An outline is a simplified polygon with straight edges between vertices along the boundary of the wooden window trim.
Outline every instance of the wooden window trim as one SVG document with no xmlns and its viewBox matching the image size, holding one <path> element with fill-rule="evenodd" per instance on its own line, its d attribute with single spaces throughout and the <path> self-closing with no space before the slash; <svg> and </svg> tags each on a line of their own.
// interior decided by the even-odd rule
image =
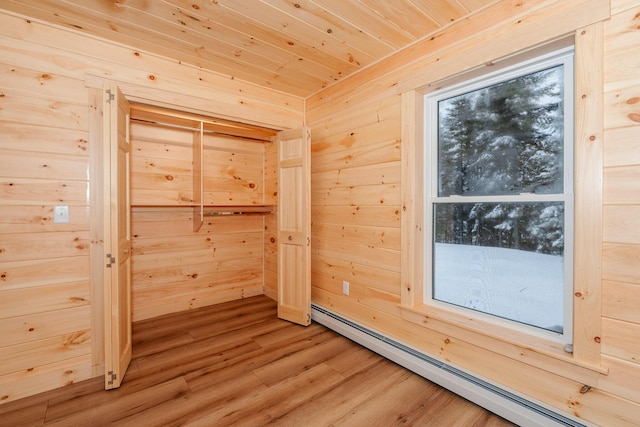
<svg viewBox="0 0 640 427">
<path fill-rule="evenodd" d="M 554 370 L 558 368 L 564 375 L 579 379 L 588 371 L 607 374 L 600 361 L 601 302 L 603 126 L 603 24 L 597 23 L 577 31 L 573 38 L 575 49 L 574 183 L 575 201 L 574 262 L 573 353 L 567 353 L 560 343 L 516 332 L 494 324 L 423 304 L 425 250 L 423 241 L 424 175 L 423 119 L 424 115 L 423 101 L 424 91 L 419 89 L 402 92 L 402 177 L 403 199 L 402 226 L 401 312 L 404 319 L 472 343 L 478 346 L 522 361 L 536 367 Z M 436 81 L 427 86 L 436 86 Z"/>
</svg>

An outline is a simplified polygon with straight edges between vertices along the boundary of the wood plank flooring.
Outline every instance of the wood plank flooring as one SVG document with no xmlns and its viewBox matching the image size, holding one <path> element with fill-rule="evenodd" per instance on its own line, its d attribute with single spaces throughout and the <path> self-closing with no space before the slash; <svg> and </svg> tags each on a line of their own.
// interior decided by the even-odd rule
<svg viewBox="0 0 640 427">
<path fill-rule="evenodd" d="M 267 297 L 259 296 L 134 323 L 133 360 L 120 389 L 103 391 L 103 377 L 93 379 L 0 406 L 0 426 L 93 426 L 106 425 L 129 426 L 260 426 L 269 424 L 279 426 L 388 426 L 403 425 L 426 426 L 512 426 L 509 422 L 412 373 L 318 324 L 302 327 L 277 319 L 275 303 Z"/>
</svg>

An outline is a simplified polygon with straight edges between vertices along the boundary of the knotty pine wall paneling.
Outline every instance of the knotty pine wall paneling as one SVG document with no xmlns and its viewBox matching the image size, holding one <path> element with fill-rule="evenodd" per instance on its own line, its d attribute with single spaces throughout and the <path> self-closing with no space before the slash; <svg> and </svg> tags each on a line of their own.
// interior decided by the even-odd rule
<svg viewBox="0 0 640 427">
<path fill-rule="evenodd" d="M 640 35 L 638 30 L 639 2 L 627 0 L 600 1 L 549 1 L 534 3 L 503 1 L 358 73 L 307 98 L 307 121 L 312 133 L 312 296 L 313 302 L 472 373 L 495 382 L 569 414 L 602 426 L 633 426 L 640 417 L 640 399 L 636 390 L 640 377 L 639 318 L 636 311 L 640 300 L 640 242 L 638 216 L 640 206 L 639 169 L 640 82 L 638 78 Z M 604 71 L 604 123 L 604 169 L 594 173 L 603 175 L 602 313 L 593 313 L 602 323 L 600 368 L 568 363 L 487 336 L 479 337 L 435 318 L 420 316 L 410 322 L 402 309 L 401 269 L 408 264 L 400 259 L 403 214 L 401 163 L 403 127 L 401 94 L 425 84 L 461 74 L 490 62 L 497 55 L 508 56 L 540 44 L 547 37 L 552 40 L 603 19 Z M 351 295 L 342 295 L 342 280 L 351 282 Z"/>
<path fill-rule="evenodd" d="M 262 214 L 205 216 L 203 226 L 196 232 L 193 228 L 194 202 L 192 152 L 193 131 L 161 125 L 136 122 L 134 113 L 131 129 L 132 157 L 133 170 L 131 179 L 133 255 L 132 260 L 133 288 L 133 317 L 134 321 L 255 295 L 263 294 L 264 232 L 264 219 Z M 207 212 L 207 205 L 263 205 L 265 150 L 272 143 L 205 133 L 203 144 L 203 201 Z"/>
<path fill-rule="evenodd" d="M 103 184 L 92 179 L 90 150 L 99 142 L 90 131 L 90 111 L 97 107 L 89 94 L 105 80 L 116 81 L 130 101 L 142 102 L 279 129 L 302 126 L 303 103 L 301 99 L 147 53 L 142 50 L 108 42 L 0 11 L 0 330 L 0 404 L 103 374 L 103 326 L 97 313 L 102 307 L 101 272 L 92 271 L 91 257 L 102 253 L 99 236 L 93 237 L 97 206 L 90 205 L 90 192 Z M 135 315 L 139 318 L 163 312 L 169 303 L 184 308 L 262 292 L 263 218 L 258 216 L 206 221 L 200 234 L 193 236 L 190 207 L 180 211 L 151 211 L 138 207 L 133 213 L 136 242 L 135 280 L 146 280 L 145 286 L 138 288 L 134 303 L 140 309 L 152 293 L 160 298 Z M 186 142 L 179 139 L 167 148 L 153 141 L 145 141 L 142 153 L 150 159 L 165 148 L 176 158 L 175 164 L 158 163 L 148 175 L 134 174 L 138 204 L 157 197 L 190 202 L 191 184 L 186 176 L 191 167 L 184 154 Z M 165 282 L 178 280 L 194 293 L 194 302 L 171 299 Z M 70 224 L 53 224 L 52 215 L 54 205 L 70 206 Z M 204 251 L 210 259 L 215 248 L 213 268 L 204 272 L 197 263 Z M 163 234 L 183 243 L 173 250 L 161 240 Z M 138 172 L 148 166 L 139 156 L 133 166 Z M 219 290 L 208 286 L 222 277 Z M 231 272 L 241 270 L 245 273 L 237 277 Z"/>
</svg>

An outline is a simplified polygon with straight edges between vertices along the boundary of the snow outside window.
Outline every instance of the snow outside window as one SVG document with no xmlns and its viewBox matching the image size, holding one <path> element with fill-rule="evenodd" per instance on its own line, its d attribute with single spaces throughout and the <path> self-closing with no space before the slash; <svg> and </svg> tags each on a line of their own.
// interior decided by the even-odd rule
<svg viewBox="0 0 640 427">
<path fill-rule="evenodd" d="M 565 49 L 481 78 L 425 96 L 426 185 L 427 193 L 425 215 L 426 232 L 425 237 L 427 282 L 426 303 L 485 316 L 519 329 L 570 343 L 572 330 L 573 156 L 573 49 Z"/>
</svg>

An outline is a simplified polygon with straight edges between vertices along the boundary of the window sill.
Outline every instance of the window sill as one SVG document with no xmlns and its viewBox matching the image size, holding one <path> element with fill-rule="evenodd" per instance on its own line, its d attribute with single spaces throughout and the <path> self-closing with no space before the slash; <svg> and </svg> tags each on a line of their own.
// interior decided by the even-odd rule
<svg viewBox="0 0 640 427">
<path fill-rule="evenodd" d="M 457 314 L 440 308 L 424 305 L 410 306 L 401 304 L 399 308 L 403 319 L 418 325 L 448 336 L 452 340 L 457 339 L 498 354 L 521 362 L 585 384 L 595 384 L 599 375 L 608 375 L 608 369 L 578 360 L 573 354 L 565 352 L 561 343 L 539 337 L 517 332 L 483 320 Z"/>
</svg>

